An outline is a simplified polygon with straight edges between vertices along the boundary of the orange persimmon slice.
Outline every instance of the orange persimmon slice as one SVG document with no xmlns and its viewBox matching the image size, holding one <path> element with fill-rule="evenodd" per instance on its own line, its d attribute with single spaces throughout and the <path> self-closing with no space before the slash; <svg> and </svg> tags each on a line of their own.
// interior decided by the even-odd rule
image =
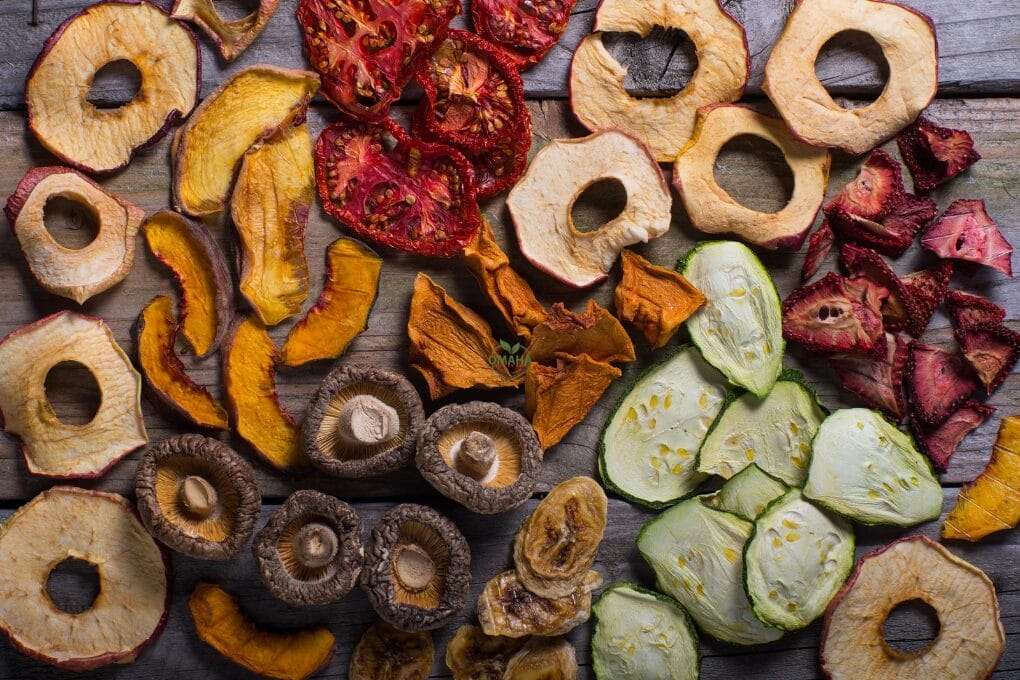
<svg viewBox="0 0 1020 680">
<path fill-rule="evenodd" d="M 705 303 L 706 297 L 684 277 L 676 271 L 655 265 L 629 250 L 623 250 L 622 255 L 622 277 L 614 292 L 616 311 L 619 318 L 630 323 L 638 328 L 653 348 L 660 348 L 670 340 L 683 322 Z"/>
<path fill-rule="evenodd" d="M 575 356 L 557 353 L 554 366 L 530 363 L 527 369 L 525 383 L 525 408 L 543 448 L 547 450 L 558 442 L 575 426 L 585 418 L 611 383 L 622 375 L 621 371 L 606 362 L 595 360 L 586 354 Z"/>
<path fill-rule="evenodd" d="M 555 303 L 549 316 L 533 329 L 532 339 L 528 349 L 531 360 L 540 362 L 555 358 L 559 353 L 576 356 L 586 354 L 596 361 L 609 362 L 629 362 L 635 360 L 635 351 L 631 340 L 619 320 L 593 300 L 589 299 L 585 310 L 579 314 L 572 312 L 561 303 Z"/>
</svg>

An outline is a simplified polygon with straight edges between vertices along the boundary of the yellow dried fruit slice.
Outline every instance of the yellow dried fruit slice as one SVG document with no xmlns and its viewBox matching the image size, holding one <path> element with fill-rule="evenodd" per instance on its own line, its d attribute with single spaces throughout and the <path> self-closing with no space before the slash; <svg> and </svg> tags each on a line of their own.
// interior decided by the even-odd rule
<svg viewBox="0 0 1020 680">
<path fill-rule="evenodd" d="M 221 56 L 227 61 L 232 61 L 238 56 L 257 38 L 276 11 L 279 0 L 260 0 L 257 8 L 247 15 L 235 20 L 224 19 L 217 10 L 213 0 L 177 0 L 170 15 L 177 19 L 190 21 L 207 33 L 214 42 Z"/>
<path fill-rule="evenodd" d="M 702 306 L 706 300 L 705 296 L 683 276 L 676 271 L 655 265 L 630 250 L 623 250 L 622 255 L 622 277 L 614 292 L 614 298 L 617 315 L 621 320 L 629 322 L 639 329 L 653 348 L 660 348 L 670 340 L 683 322 Z"/>
</svg>

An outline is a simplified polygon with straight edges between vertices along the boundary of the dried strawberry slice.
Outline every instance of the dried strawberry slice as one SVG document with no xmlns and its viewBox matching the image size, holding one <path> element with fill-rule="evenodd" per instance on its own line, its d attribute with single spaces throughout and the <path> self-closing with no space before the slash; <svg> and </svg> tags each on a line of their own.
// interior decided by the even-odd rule
<svg viewBox="0 0 1020 680">
<path fill-rule="evenodd" d="M 838 376 L 842 387 L 855 395 L 869 406 L 883 411 L 897 422 L 903 419 L 907 412 L 907 403 L 903 383 L 908 354 L 908 339 L 900 334 L 885 333 L 884 347 L 881 352 L 870 354 L 849 354 L 832 356 L 830 361 Z"/>
<path fill-rule="evenodd" d="M 977 262 L 1001 271 L 1008 276 L 1012 276 L 1011 259 L 1013 248 L 1000 232 L 997 225 L 988 214 L 983 200 L 961 199 L 953 202 L 942 216 L 927 229 L 921 240 L 923 246 L 942 257 Z"/>
<path fill-rule="evenodd" d="M 916 303 L 918 316 L 908 320 L 911 334 L 917 337 L 923 334 L 936 310 L 947 297 L 950 282 L 953 272 L 953 264 L 948 261 L 943 261 L 930 268 L 912 273 L 900 279 L 902 283 Z"/>
<path fill-rule="evenodd" d="M 846 185 L 824 208 L 826 214 L 831 216 L 836 214 L 849 215 L 863 219 L 874 220 L 886 215 L 904 193 L 900 163 L 882 149 L 874 149 L 860 168 L 858 176 Z"/>
<path fill-rule="evenodd" d="M 830 211 L 832 222 L 843 237 L 869 247 L 892 257 L 899 257 L 907 250 L 922 227 L 934 218 L 937 213 L 937 206 L 933 200 L 906 193 L 893 200 L 890 208 L 884 216 L 875 220 L 863 218 L 837 210 Z"/>
<path fill-rule="evenodd" d="M 907 330 L 916 337 L 922 333 L 924 328 L 921 324 L 923 313 L 916 299 L 904 283 L 879 254 L 873 250 L 846 242 L 841 248 L 840 261 L 850 276 L 864 277 L 888 291 L 881 308 L 884 326 L 889 331 Z"/>
<path fill-rule="evenodd" d="M 831 272 L 816 282 L 793 291 L 783 303 L 783 334 L 786 339 L 799 343 L 811 352 L 826 353 L 872 352 L 883 333 L 881 317 L 862 297 L 860 288 L 855 288 L 843 277 Z"/>
<path fill-rule="evenodd" d="M 978 387 L 978 382 L 962 356 L 915 340 L 910 343 L 906 382 L 914 415 L 923 425 L 936 426 L 944 422 Z"/>
<path fill-rule="evenodd" d="M 823 219 L 822 224 L 809 236 L 806 256 L 802 267 L 801 282 L 804 283 L 813 278 L 830 251 L 834 240 L 834 234 L 827 219 Z"/>
<path fill-rule="evenodd" d="M 975 401 L 968 401 L 953 413 L 939 426 L 931 430 L 926 430 L 914 424 L 914 430 L 921 447 L 930 458 L 935 468 L 941 472 L 947 469 L 951 458 L 962 441 L 968 434 L 979 427 L 995 412 L 995 408 Z"/>
<path fill-rule="evenodd" d="M 1000 323 L 1005 319 L 1006 310 L 982 296 L 957 290 L 952 290 L 948 293 L 946 301 L 950 317 L 954 327 L 958 329 L 965 329 L 976 325 L 989 323 L 994 324 Z"/>
<path fill-rule="evenodd" d="M 473 24 L 477 33 L 506 51 L 514 61 L 519 69 L 525 69 L 539 62 L 557 42 L 566 28 L 576 0 L 472 0 L 471 9 Z"/>
<path fill-rule="evenodd" d="M 974 370 L 984 386 L 987 394 L 994 392 L 1010 373 L 1020 357 L 1020 334 L 998 323 L 972 324 L 968 328 L 958 329 L 955 334 L 964 357 Z"/>
<path fill-rule="evenodd" d="M 392 103 L 399 98 L 405 86 L 431 52 L 444 39 L 450 20 L 460 12 L 461 5 L 458 0 L 403 0 L 399 3 L 388 0 L 300 0 L 296 13 L 310 64 L 322 76 L 322 93 L 345 113 L 359 120 L 376 122 L 385 118 Z"/>
<path fill-rule="evenodd" d="M 464 156 L 451 147 L 411 139 L 397 124 L 388 119 L 379 125 L 353 122 L 336 122 L 322 132 L 316 144 L 315 155 L 317 187 L 324 209 L 357 233 L 378 243 L 412 253 L 437 256 L 457 255 L 476 233 L 480 223 L 472 169 Z M 385 141 L 386 134 L 396 139 L 396 145 L 388 151 Z"/>
<path fill-rule="evenodd" d="M 920 116 L 916 122 L 901 133 L 896 140 L 902 157 L 912 176 L 915 190 L 919 193 L 927 193 L 937 186 L 958 175 L 982 157 L 975 151 L 972 136 L 966 131 L 941 127 Z"/>
</svg>

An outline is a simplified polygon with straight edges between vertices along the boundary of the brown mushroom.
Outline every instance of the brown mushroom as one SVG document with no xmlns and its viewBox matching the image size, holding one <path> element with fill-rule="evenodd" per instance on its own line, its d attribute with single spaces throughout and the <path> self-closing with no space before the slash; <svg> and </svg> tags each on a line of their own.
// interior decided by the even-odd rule
<svg viewBox="0 0 1020 680">
<path fill-rule="evenodd" d="M 356 646 L 351 657 L 348 680 L 427 680 L 431 671 L 434 658 L 434 645 L 431 635 L 423 632 L 411 633 L 400 631 L 381 621 L 377 621 L 362 636 Z"/>
<path fill-rule="evenodd" d="M 229 447 L 218 441 L 198 434 L 187 434 L 165 439 L 147 449 L 136 472 L 136 491 L 139 513 L 147 529 L 160 541 L 174 550 L 199 559 L 226 560 L 235 556 L 251 536 L 260 510 L 261 497 L 252 466 Z"/>
<path fill-rule="evenodd" d="M 425 417 L 420 397 L 412 384 L 399 374 L 366 366 L 345 365 L 334 369 L 324 380 L 310 406 L 304 422 L 302 436 L 306 454 L 313 464 L 328 474 L 343 478 L 359 478 L 379 475 L 394 471 L 409 463 L 414 453 L 417 435 Z"/>
<path fill-rule="evenodd" d="M 303 490 L 292 493 L 256 537 L 253 548 L 263 582 L 275 597 L 293 606 L 323 605 L 335 602 L 348 594 L 355 585 L 362 567 L 363 554 L 360 519 L 352 507 L 339 499 L 316 491 Z"/>
<path fill-rule="evenodd" d="M 423 477 L 441 493 L 477 513 L 494 514 L 519 506 L 531 496 L 543 453 L 534 430 L 524 417 L 512 410 L 487 402 L 446 405 L 428 418 L 419 436 L 416 463 Z"/>
<path fill-rule="evenodd" d="M 373 529 L 366 551 L 361 583 L 371 603 L 380 617 L 395 628 L 409 632 L 435 629 L 447 624 L 464 606 L 470 584 L 470 549 L 463 535 L 452 522 L 431 508 L 415 504 L 401 504 L 386 512 Z"/>
</svg>

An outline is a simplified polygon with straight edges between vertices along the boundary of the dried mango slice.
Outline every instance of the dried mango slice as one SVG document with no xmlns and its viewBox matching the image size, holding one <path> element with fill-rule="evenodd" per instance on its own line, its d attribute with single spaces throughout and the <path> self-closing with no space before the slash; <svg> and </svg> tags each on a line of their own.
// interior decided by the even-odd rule
<svg viewBox="0 0 1020 680">
<path fill-rule="evenodd" d="M 152 392 L 159 402 L 178 415 L 198 426 L 225 430 L 228 426 L 227 414 L 223 407 L 206 388 L 194 382 L 187 374 L 185 367 L 177 355 L 175 349 L 177 334 L 180 328 L 174 317 L 172 300 L 166 296 L 157 296 L 141 311 L 135 330 L 138 362 Z"/>
<path fill-rule="evenodd" d="M 962 489 L 955 505 L 946 518 L 942 530 L 942 538 L 977 541 L 992 533 L 1015 527 L 1020 523 L 1020 416 L 1006 416 L 1002 421 L 989 463 L 984 471 L 973 482 Z"/>
<path fill-rule="evenodd" d="M 675 271 L 655 265 L 632 251 L 624 250 L 622 254 L 622 277 L 613 294 L 618 317 L 640 329 L 652 348 L 660 348 L 670 340 L 683 322 L 705 303 L 706 297 L 684 277 Z"/>
<path fill-rule="evenodd" d="M 377 295 L 382 260 L 375 252 L 357 241 L 341 238 L 332 243 L 326 252 L 326 270 L 322 292 L 316 302 L 301 321 L 292 328 L 282 349 L 283 364 L 297 366 L 316 360 L 337 358 L 344 352 L 350 342 L 367 327 L 367 320 Z"/>
<path fill-rule="evenodd" d="M 502 363 L 498 361 L 498 346 L 488 323 L 477 314 L 455 300 L 425 274 L 419 273 L 415 281 L 407 326 L 412 367 L 420 373 L 426 382 L 432 399 L 437 399 L 459 389 L 477 387 L 493 389 L 519 386 L 522 378 L 511 375 Z"/>
<path fill-rule="evenodd" d="M 585 418 L 611 383 L 622 375 L 621 371 L 605 362 L 596 360 L 584 353 L 577 357 L 557 352 L 555 366 L 549 366 L 532 362 L 528 365 L 525 381 L 526 412 L 529 416 L 543 448 L 547 449 L 557 443 L 575 426 Z"/>
<path fill-rule="evenodd" d="M 240 290 L 264 324 L 272 326 L 299 312 L 308 294 L 309 274 L 304 251 L 304 234 L 310 206 L 314 195 L 314 175 L 311 138 L 306 123 L 283 130 L 263 145 L 255 147 L 245 154 L 231 198 L 231 214 L 233 223 L 240 240 L 241 259 Z"/>
<path fill-rule="evenodd" d="M 619 320 L 590 298 L 585 309 L 581 314 L 574 314 L 561 303 L 556 303 L 545 321 L 535 327 L 528 353 L 533 361 L 545 361 L 554 358 L 560 353 L 576 356 L 586 354 L 596 361 L 609 362 L 630 362 L 636 358 L 633 344 Z"/>
<path fill-rule="evenodd" d="M 146 241 L 152 254 L 172 271 L 180 289 L 180 302 L 178 313 L 181 320 L 181 332 L 199 357 L 206 357 L 218 349 L 228 328 L 234 306 L 231 277 L 224 255 L 205 227 L 170 210 L 162 210 L 151 216 L 143 226 Z"/>
<path fill-rule="evenodd" d="M 189 597 L 188 606 L 197 635 L 208 645 L 235 663 L 258 675 L 275 680 L 303 680 L 313 675 L 331 660 L 335 646 L 335 638 L 329 630 L 323 627 L 283 632 L 264 631 L 247 618 L 233 597 L 219 586 L 201 582 Z"/>
<path fill-rule="evenodd" d="M 171 13 L 173 18 L 191 22 L 203 30 L 213 41 L 224 60 L 231 61 L 241 54 L 261 33 L 270 19 L 276 11 L 279 0 L 260 0 L 257 8 L 245 16 L 235 20 L 225 20 L 217 10 L 213 0 L 177 0 Z"/>
<path fill-rule="evenodd" d="M 307 461 L 300 447 L 300 428 L 294 419 L 280 404 L 275 383 L 275 367 L 279 359 L 279 353 L 266 329 L 256 318 L 249 317 L 236 322 L 228 335 L 223 358 L 223 373 L 227 405 L 236 431 L 260 456 L 277 469 L 284 470 L 303 466 Z"/>
</svg>

